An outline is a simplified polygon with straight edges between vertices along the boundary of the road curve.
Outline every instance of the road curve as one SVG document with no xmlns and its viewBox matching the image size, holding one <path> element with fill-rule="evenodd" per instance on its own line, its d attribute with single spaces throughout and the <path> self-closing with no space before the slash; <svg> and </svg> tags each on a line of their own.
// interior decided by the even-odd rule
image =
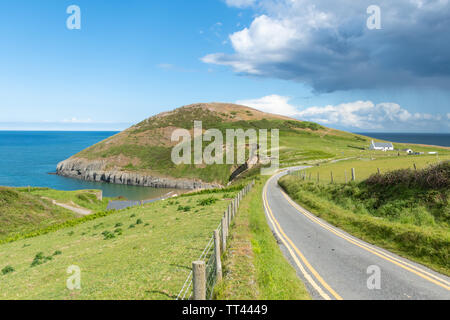
<svg viewBox="0 0 450 320">
<path fill-rule="evenodd" d="M 295 167 L 274 175 L 266 184 L 263 190 L 263 199 L 267 220 L 285 255 L 307 286 L 313 298 L 331 300 L 409 300 L 450 300 L 450 278 L 399 256 L 358 239 L 318 218 L 291 200 L 278 185 L 278 180 L 290 171 L 303 169 L 306 167 Z M 378 273 L 380 281 L 376 283 Z"/>
</svg>

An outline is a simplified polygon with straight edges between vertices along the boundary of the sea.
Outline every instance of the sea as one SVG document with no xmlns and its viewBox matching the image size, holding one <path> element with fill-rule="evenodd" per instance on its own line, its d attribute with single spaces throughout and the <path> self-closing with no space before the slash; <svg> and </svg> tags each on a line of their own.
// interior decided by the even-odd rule
<svg viewBox="0 0 450 320">
<path fill-rule="evenodd" d="M 391 142 L 404 143 L 422 144 L 439 146 L 450 147 L 450 133 L 376 133 L 370 132 L 372 133 L 364 132 L 366 133 L 359 132 L 355 132 L 355 133 Z"/>
<path fill-rule="evenodd" d="M 46 187 L 59 190 L 102 189 L 104 197 L 116 197 L 121 196 L 131 200 L 144 200 L 157 198 L 175 190 L 171 189 L 161 189 L 146 187 L 120 185 L 96 182 L 91 182 L 49 174 L 55 172 L 57 164 L 86 148 L 113 135 L 118 132 L 93 132 L 19 131 L 0 131 L 0 186 L 21 187 L 31 186 L 36 187 Z"/>
<path fill-rule="evenodd" d="M 95 182 L 91 182 L 48 174 L 55 172 L 57 164 L 84 149 L 113 135 L 118 132 L 81 132 L 31 131 L 0 131 L 0 186 L 23 187 L 29 186 L 36 187 L 47 187 L 59 190 L 101 189 L 106 197 L 115 197 L 122 196 L 130 200 L 144 200 L 156 198 L 175 190 L 111 184 Z M 359 133 L 364 135 L 393 142 L 413 143 L 445 146 L 450 147 L 450 134 L 380 133 Z"/>
</svg>

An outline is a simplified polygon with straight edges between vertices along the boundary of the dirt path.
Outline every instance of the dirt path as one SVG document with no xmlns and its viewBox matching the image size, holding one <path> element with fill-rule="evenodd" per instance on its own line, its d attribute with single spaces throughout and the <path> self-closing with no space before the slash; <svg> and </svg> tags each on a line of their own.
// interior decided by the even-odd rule
<svg viewBox="0 0 450 320">
<path fill-rule="evenodd" d="M 53 204 L 59 206 L 76 213 L 84 216 L 92 214 L 92 211 L 87 209 L 82 208 L 69 205 L 68 204 L 58 203 L 56 200 L 45 197 L 42 197 L 50 201 L 52 201 Z"/>
</svg>

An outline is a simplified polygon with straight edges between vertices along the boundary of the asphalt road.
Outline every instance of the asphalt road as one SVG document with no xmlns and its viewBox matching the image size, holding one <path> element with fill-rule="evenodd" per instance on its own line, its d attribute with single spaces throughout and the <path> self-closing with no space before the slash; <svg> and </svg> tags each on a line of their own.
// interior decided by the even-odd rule
<svg viewBox="0 0 450 320">
<path fill-rule="evenodd" d="M 278 185 L 277 180 L 289 172 L 285 171 L 272 177 L 267 183 L 263 192 L 263 198 L 267 219 L 285 255 L 307 286 L 314 299 L 389 300 L 427 299 L 450 300 L 450 278 L 399 256 L 358 239 L 318 218 L 292 201 L 282 190 Z M 305 167 L 296 167 L 289 170 L 305 169 Z"/>
</svg>

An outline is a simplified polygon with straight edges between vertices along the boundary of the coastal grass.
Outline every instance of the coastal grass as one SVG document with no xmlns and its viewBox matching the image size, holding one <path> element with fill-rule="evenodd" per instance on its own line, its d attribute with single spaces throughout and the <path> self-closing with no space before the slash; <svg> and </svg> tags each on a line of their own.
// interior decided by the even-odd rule
<svg viewBox="0 0 450 320">
<path fill-rule="evenodd" d="M 215 291 L 215 299 L 226 300 L 310 300 L 310 296 L 296 272 L 283 255 L 267 223 L 263 208 L 262 197 L 262 190 L 267 178 L 257 179 L 257 183 L 250 193 L 243 199 L 237 215 L 230 229 L 231 236 L 226 253 L 223 259 L 224 280 L 218 285 Z"/>
<path fill-rule="evenodd" d="M 384 248 L 427 266 L 446 275 L 450 275 L 450 267 L 448 262 L 450 257 L 450 208 L 447 200 L 450 195 L 448 187 L 442 189 L 424 188 L 419 186 L 396 183 L 390 186 L 370 185 L 366 182 L 343 184 L 320 183 L 305 181 L 296 176 L 288 175 L 279 181 L 280 186 L 298 203 L 316 215 L 359 238 Z M 416 171 L 410 170 L 412 176 Z M 407 174 L 404 170 L 398 173 Z"/>
<path fill-rule="evenodd" d="M 331 174 L 333 174 L 333 181 L 339 183 L 343 183 L 351 181 L 352 177 L 351 169 L 355 167 L 356 181 L 362 181 L 377 173 L 379 168 L 381 173 L 385 173 L 392 170 L 408 168 L 414 169 L 414 165 L 419 170 L 441 162 L 446 160 L 450 160 L 450 154 L 432 155 L 404 155 L 398 156 L 398 152 L 369 152 L 365 157 L 324 164 L 310 168 L 305 171 L 307 180 L 312 180 L 317 181 L 318 177 L 320 182 L 331 182 Z"/>
<path fill-rule="evenodd" d="M 24 192 L 44 198 L 55 200 L 59 203 L 71 205 L 76 206 L 94 211 L 94 212 L 106 210 L 108 204 L 111 199 L 106 197 L 101 200 L 98 199 L 98 195 L 102 192 L 99 190 L 87 190 L 65 191 L 56 190 L 48 188 L 17 188 L 18 191 Z"/>
<path fill-rule="evenodd" d="M 76 225 L 67 227 L 33 238 L 17 240 L 0 246 L 0 269 L 15 270 L 0 276 L 0 299 L 59 299 L 63 300 L 104 299 L 174 299 L 177 295 L 190 271 L 192 262 L 199 257 L 210 238 L 214 229 L 219 225 L 222 215 L 229 203 L 220 193 L 178 197 L 116 212 L 111 212 Z M 69 276 L 66 272 L 68 267 L 75 265 L 81 269 L 81 290 L 67 290 L 66 281 Z M 215 201 L 205 199 L 216 197 Z"/>
<path fill-rule="evenodd" d="M 70 211 L 52 204 L 51 201 L 44 199 L 39 196 L 25 192 L 22 192 L 14 188 L 4 187 L 0 187 L 0 242 L 5 239 L 25 234 L 60 223 L 79 217 L 78 215 Z"/>
</svg>

